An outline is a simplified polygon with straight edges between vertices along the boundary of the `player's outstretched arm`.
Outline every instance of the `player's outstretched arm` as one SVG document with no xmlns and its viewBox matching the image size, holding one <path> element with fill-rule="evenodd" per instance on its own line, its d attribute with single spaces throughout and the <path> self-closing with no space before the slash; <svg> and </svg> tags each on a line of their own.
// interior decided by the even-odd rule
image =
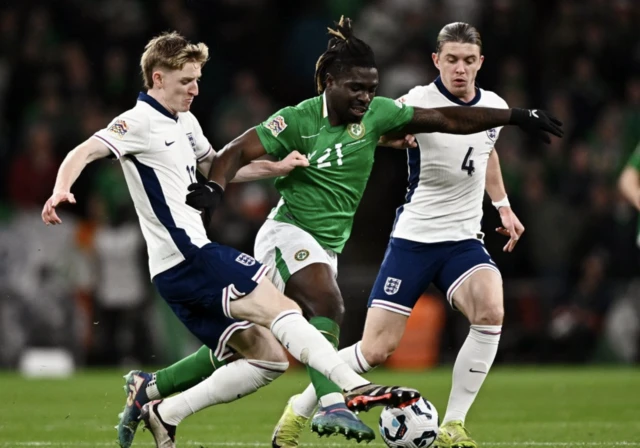
<svg viewBox="0 0 640 448">
<path fill-rule="evenodd" d="M 58 171 L 53 193 L 51 197 L 47 200 L 43 208 L 42 215 L 43 222 L 48 225 L 54 225 L 63 223 L 54 210 L 58 204 L 65 202 L 75 203 L 75 197 L 70 191 L 72 186 L 79 176 L 87 164 L 95 160 L 109 156 L 111 153 L 107 146 L 96 139 L 90 138 L 69 152 L 62 163 Z"/>
<path fill-rule="evenodd" d="M 534 134 L 546 143 L 550 143 L 549 133 L 558 137 L 563 137 L 562 123 L 550 114 L 540 110 L 514 109 L 500 109 L 477 107 L 449 107 L 426 109 L 415 107 L 413 119 L 401 131 L 410 134 L 420 133 L 437 132 L 455 134 L 469 134 L 476 133 L 493 128 L 509 125 L 517 125 L 527 133 Z"/>
</svg>

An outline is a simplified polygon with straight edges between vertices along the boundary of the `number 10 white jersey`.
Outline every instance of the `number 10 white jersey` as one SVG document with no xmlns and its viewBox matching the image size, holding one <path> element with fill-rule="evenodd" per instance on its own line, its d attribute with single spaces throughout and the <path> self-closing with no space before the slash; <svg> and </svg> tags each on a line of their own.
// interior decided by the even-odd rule
<svg viewBox="0 0 640 448">
<path fill-rule="evenodd" d="M 500 132 L 501 127 L 470 135 L 457 135 L 438 133 L 416 134 L 418 148 L 408 149 L 409 182 L 405 204 L 398 208 L 391 236 L 424 243 L 464 240 L 481 236 L 482 205 L 485 187 L 485 178 L 488 159 Z M 507 103 L 494 92 L 478 89 L 475 98 L 468 103 L 464 103 L 449 92 L 439 78 L 428 86 L 417 86 L 399 100 L 411 106 L 426 108 L 449 107 L 447 106 L 507 108 Z"/>
<path fill-rule="evenodd" d="M 97 132 L 93 137 L 104 143 L 121 162 L 124 173 L 139 219 L 142 232 L 147 244 L 151 277 L 176 265 L 192 253 L 209 242 L 199 212 L 185 203 L 189 185 L 196 181 L 196 165 L 212 153 L 212 149 L 197 120 L 190 112 L 179 113 L 176 117 L 148 94 L 140 93 L 136 106 L 118 116 L 104 129 Z"/>
</svg>

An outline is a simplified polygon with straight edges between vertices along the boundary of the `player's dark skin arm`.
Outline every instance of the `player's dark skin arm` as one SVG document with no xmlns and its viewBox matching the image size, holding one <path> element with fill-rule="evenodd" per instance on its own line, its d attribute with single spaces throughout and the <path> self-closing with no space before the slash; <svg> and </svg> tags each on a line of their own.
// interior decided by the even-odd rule
<svg viewBox="0 0 640 448">
<path fill-rule="evenodd" d="M 511 109 L 499 109 L 476 107 L 448 107 L 428 109 L 415 107 L 413 119 L 402 130 L 402 132 L 409 133 L 421 133 L 438 132 L 452 134 L 469 134 L 476 133 L 496 127 L 504 126 L 509 124 L 511 115 Z"/>
<path fill-rule="evenodd" d="M 218 184 L 224 189 L 229 182 L 234 178 L 238 170 L 252 161 L 267 154 L 267 153 L 254 127 L 241 135 L 226 145 L 222 150 L 218 152 L 214 158 L 209 172 L 208 179 Z"/>
<path fill-rule="evenodd" d="M 511 125 L 517 125 L 527 132 L 538 136 L 547 143 L 551 142 L 548 133 L 559 137 L 563 137 L 562 123 L 554 117 L 543 111 L 519 109 L 503 109 L 476 107 L 448 107 L 428 109 L 416 107 L 411 121 L 400 131 L 406 133 L 421 133 L 438 132 L 452 134 L 471 134 L 481 132 L 496 127 Z"/>
</svg>

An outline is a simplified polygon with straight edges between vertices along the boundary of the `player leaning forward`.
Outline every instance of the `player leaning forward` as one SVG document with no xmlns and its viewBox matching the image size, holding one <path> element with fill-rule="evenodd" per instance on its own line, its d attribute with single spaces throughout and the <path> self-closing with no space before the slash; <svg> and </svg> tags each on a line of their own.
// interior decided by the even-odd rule
<svg viewBox="0 0 640 448">
<path fill-rule="evenodd" d="M 187 188 L 194 180 L 196 166 L 207 174 L 214 154 L 196 119 L 188 110 L 197 93 L 201 69 L 208 56 L 208 48 L 203 44 L 193 45 L 176 33 L 162 35 L 148 42 L 141 60 L 147 93 L 141 93 L 135 106 L 114 119 L 110 125 L 71 151 L 61 165 L 52 196 L 43 207 L 42 218 L 47 225 L 62 223 L 54 209 L 62 202 L 76 202 L 69 189 L 89 162 L 113 155 L 120 160 L 148 248 L 150 274 L 160 294 L 190 331 L 222 358 L 230 347 L 245 357 L 230 363 L 190 390 L 168 400 L 148 403 L 142 412 L 159 446 L 174 447 L 175 430 L 168 411 L 163 422 L 157 415 L 164 405 L 180 414 L 186 407 L 190 413 L 214 404 L 231 401 L 248 394 L 269 383 L 283 373 L 288 365 L 282 345 L 297 359 L 320 371 L 343 389 L 348 400 L 354 403 L 375 397 L 395 406 L 419 396 L 415 390 L 403 388 L 390 388 L 383 398 L 378 391 L 387 389 L 371 384 L 353 371 L 321 333 L 303 318 L 299 306 L 280 292 L 266 276 L 270 269 L 250 256 L 208 240 L 199 212 L 185 203 Z M 252 170 L 262 171 L 258 168 L 249 167 L 249 177 L 261 177 Z"/>
<path fill-rule="evenodd" d="M 409 185 L 405 204 L 398 209 L 396 219 L 384 259 L 369 299 L 369 307 L 362 341 L 349 349 L 363 371 L 384 363 L 397 347 L 403 335 L 409 315 L 418 299 L 431 283 L 438 287 L 454 307 L 462 312 L 471 324 L 469 334 L 458 355 L 453 370 L 453 380 L 448 406 L 435 446 L 439 448 L 473 448 L 477 446 L 464 426 L 466 416 L 490 369 L 496 354 L 502 328 L 503 298 L 500 272 L 482 243 L 482 205 L 485 189 L 498 209 L 503 225 L 498 231 L 510 238 L 503 250 L 512 252 L 524 228 L 509 206 L 501 175 L 498 155 L 494 147 L 500 132 L 498 128 L 470 135 L 453 135 L 442 133 L 416 134 L 417 147 L 408 149 Z M 507 108 L 506 103 L 497 94 L 476 87 L 475 80 L 483 61 L 480 35 L 474 27 L 465 23 L 453 23 L 444 27 L 439 34 L 433 60 L 440 73 L 439 77 L 429 85 L 416 87 L 399 100 L 404 104 L 417 107 L 440 107 L 457 105 L 462 109 L 481 106 Z M 304 393 L 292 399 L 291 410 L 282 416 L 280 427 L 301 427 L 295 423 L 311 417 L 303 412 L 314 405 L 316 398 L 311 385 Z M 291 430 L 290 439 L 297 439 Z"/>
<path fill-rule="evenodd" d="M 515 109 L 450 107 L 427 109 L 410 106 L 403 102 L 374 96 L 379 80 L 372 49 L 352 34 L 349 19 L 342 21 L 332 35 L 328 49 L 318 60 L 316 79 L 319 96 L 279 111 L 262 125 L 250 130 L 229 144 L 218 154 L 210 172 L 208 188 L 201 187 L 187 199 L 195 206 L 215 208 L 228 181 L 233 178 L 237 170 L 256 158 L 269 154 L 282 158 L 295 149 L 308 157 L 311 166 L 293 171 L 287 176 L 277 179 L 276 186 L 283 197 L 257 236 L 255 254 L 257 258 L 275 268 L 271 273 L 275 283 L 297 302 L 323 332 L 337 344 L 339 321 L 343 304 L 336 282 L 337 258 L 350 235 L 354 214 L 361 198 L 372 167 L 374 151 L 379 138 L 386 133 L 428 133 L 473 134 L 509 124 L 516 124 L 547 139 L 545 132 L 562 135 L 557 121 L 541 113 Z M 343 435 L 352 428 L 345 420 L 350 417 L 338 411 L 343 404 L 338 389 L 321 382 L 321 391 L 313 382 L 321 405 L 311 427 L 318 432 L 332 432 L 338 427 Z M 342 355 L 356 371 L 364 371 L 359 345 L 340 351 Z M 273 446 L 297 446 L 297 440 L 292 440 L 278 428 L 274 437 Z M 310 414 L 314 403 L 299 412 Z M 345 417 L 342 422 L 333 421 L 341 415 Z M 363 402 L 364 409 L 372 403 Z"/>
<path fill-rule="evenodd" d="M 316 74 L 319 96 L 279 111 L 263 124 L 251 129 L 228 145 L 217 156 L 208 177 L 212 180 L 206 187 L 193 185 L 188 201 L 197 208 L 215 208 L 228 181 L 234 177 L 239 168 L 268 153 L 282 158 L 296 149 L 309 159 L 309 168 L 295 170 L 275 183 L 283 198 L 260 231 L 256 243 L 256 257 L 272 267 L 269 274 L 276 284 L 298 303 L 313 322 L 335 346 L 338 342 L 338 323 L 342 317 L 343 303 L 336 281 L 337 257 L 349 237 L 353 218 L 372 168 L 374 152 L 379 137 L 388 132 L 418 133 L 422 132 L 475 133 L 509 124 L 515 124 L 532 133 L 561 135 L 562 131 L 552 119 L 541 113 L 534 115 L 524 110 L 449 107 L 441 109 L 420 109 L 386 98 L 374 98 L 379 76 L 370 46 L 352 35 L 349 19 L 341 22 L 332 34 L 328 50 L 319 58 Z M 195 384 L 215 370 L 207 348 L 203 347 L 198 353 L 158 373 L 157 381 L 144 372 L 133 372 L 128 381 L 132 390 L 120 426 L 124 435 L 131 427 L 130 441 L 135 430 L 137 408 L 151 398 L 170 395 Z M 345 407 L 341 391 L 319 375 L 311 374 L 321 406 L 315 428 L 327 424 L 359 439 L 374 437 L 354 416 L 340 410 Z M 357 353 L 352 347 L 339 353 L 353 368 L 360 370 Z M 297 442 L 278 430 L 273 441 L 274 446 L 297 446 Z M 376 401 L 374 397 L 357 403 L 364 408 Z M 217 357 L 220 353 L 213 344 L 211 354 Z"/>
</svg>

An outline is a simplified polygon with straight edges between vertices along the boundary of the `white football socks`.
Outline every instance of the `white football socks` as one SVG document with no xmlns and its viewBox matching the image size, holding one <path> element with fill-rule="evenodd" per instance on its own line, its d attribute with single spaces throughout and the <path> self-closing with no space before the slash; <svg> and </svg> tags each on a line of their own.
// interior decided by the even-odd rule
<svg viewBox="0 0 640 448">
<path fill-rule="evenodd" d="M 213 374 L 202 382 L 179 394 L 166 399 L 158 406 L 158 411 L 165 423 L 172 425 L 178 425 L 183 419 L 200 410 L 216 404 L 230 402 L 252 393 L 271 382 L 287 370 L 289 362 L 272 362 L 257 360 L 240 359 L 215 370 Z"/>
<path fill-rule="evenodd" d="M 340 350 L 338 354 L 356 373 L 361 374 L 369 371 L 373 368 L 368 364 L 361 351 L 361 343 L 360 342 Z M 302 394 L 293 401 L 292 405 L 294 413 L 299 416 L 310 418 L 313 414 L 318 402 L 315 390 L 313 384 L 309 384 Z M 341 401 L 344 402 L 344 397 L 340 396 L 338 401 L 338 397 L 334 397 L 335 394 L 329 394 L 320 398 L 321 406 L 326 407 Z"/>
<path fill-rule="evenodd" d="M 452 387 L 446 413 L 442 423 L 458 420 L 464 422 L 467 414 L 479 391 L 492 365 L 496 355 L 501 333 L 501 326 L 481 325 L 471 325 L 469 333 L 457 357 L 453 371 Z"/>
<path fill-rule="evenodd" d="M 283 312 L 275 318 L 271 326 L 271 331 L 293 357 L 317 370 L 344 390 L 351 390 L 369 383 L 369 382 L 356 373 L 338 354 L 332 345 L 322 335 L 318 330 L 314 327 L 297 311 L 290 310 Z"/>
</svg>

